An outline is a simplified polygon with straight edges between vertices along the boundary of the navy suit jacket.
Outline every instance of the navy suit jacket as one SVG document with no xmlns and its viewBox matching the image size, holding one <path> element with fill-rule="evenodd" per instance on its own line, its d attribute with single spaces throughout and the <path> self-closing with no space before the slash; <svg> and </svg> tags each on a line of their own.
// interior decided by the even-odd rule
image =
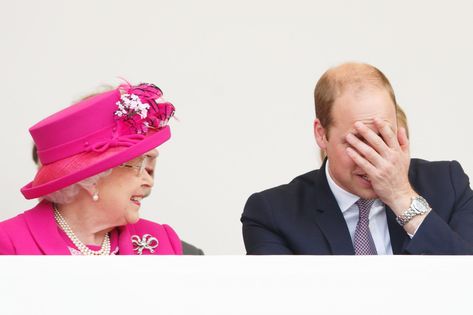
<svg viewBox="0 0 473 315">
<path fill-rule="evenodd" d="M 297 254 L 320 255 L 354 255 L 354 249 L 346 222 L 327 181 L 324 162 L 321 168 L 307 173 L 296 178 L 288 184 L 254 194 L 248 199 L 242 217 L 244 242 L 248 254 Z M 393 254 L 473 254 L 473 192 L 469 185 L 469 180 L 458 162 L 452 161 L 431 162 L 418 159 L 410 159 L 409 180 L 414 189 L 429 202 L 433 210 L 428 214 L 411 240 L 402 227 L 397 224 L 394 213 L 386 205 L 386 212 Z"/>
</svg>

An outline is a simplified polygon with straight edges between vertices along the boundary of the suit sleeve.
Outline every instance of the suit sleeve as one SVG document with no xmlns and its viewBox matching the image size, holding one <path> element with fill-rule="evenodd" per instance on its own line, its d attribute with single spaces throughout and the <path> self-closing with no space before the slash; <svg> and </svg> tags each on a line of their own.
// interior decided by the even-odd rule
<svg viewBox="0 0 473 315">
<path fill-rule="evenodd" d="M 420 226 L 413 238 L 405 248 L 406 252 L 410 254 L 456 255 L 469 255 L 473 254 L 473 192 L 470 187 L 468 176 L 464 172 L 462 168 L 458 162 L 454 161 L 450 163 L 450 179 L 455 200 L 452 209 L 434 209 L 429 213 Z M 450 213 L 450 217 L 446 220 L 439 215 L 440 211 L 445 212 Z"/>
<path fill-rule="evenodd" d="M 245 206 L 241 221 L 243 225 L 242 229 L 245 246 L 248 255 L 288 255 L 293 254 L 284 238 L 275 226 L 271 206 L 260 192 L 252 195 L 248 200 Z"/>
</svg>

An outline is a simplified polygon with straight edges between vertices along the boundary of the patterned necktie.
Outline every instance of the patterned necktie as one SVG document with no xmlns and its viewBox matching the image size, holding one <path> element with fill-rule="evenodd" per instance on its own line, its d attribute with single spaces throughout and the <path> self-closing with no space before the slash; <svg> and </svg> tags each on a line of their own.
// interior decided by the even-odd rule
<svg viewBox="0 0 473 315">
<path fill-rule="evenodd" d="M 376 248 L 369 229 L 369 215 L 371 207 L 375 200 L 373 199 L 369 200 L 360 198 L 356 203 L 359 209 L 359 220 L 356 227 L 354 238 L 354 243 L 355 255 L 377 255 Z"/>
</svg>

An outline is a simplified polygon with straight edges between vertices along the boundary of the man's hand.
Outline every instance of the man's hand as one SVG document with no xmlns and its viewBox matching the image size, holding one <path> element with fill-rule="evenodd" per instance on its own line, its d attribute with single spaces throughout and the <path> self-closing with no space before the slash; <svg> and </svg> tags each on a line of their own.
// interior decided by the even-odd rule
<svg viewBox="0 0 473 315">
<path fill-rule="evenodd" d="M 409 183 L 408 172 L 410 161 L 409 146 L 409 142 L 404 128 L 399 128 L 397 135 L 389 124 L 381 119 L 375 118 L 374 125 L 380 135 L 361 122 L 355 122 L 354 127 L 359 137 L 350 132 L 345 138 L 350 145 L 347 149 L 347 153 L 359 167 L 365 171 L 371 183 L 373 189 L 380 199 L 394 211 L 396 215 L 399 215 L 409 208 L 412 197 L 417 195 Z"/>
</svg>

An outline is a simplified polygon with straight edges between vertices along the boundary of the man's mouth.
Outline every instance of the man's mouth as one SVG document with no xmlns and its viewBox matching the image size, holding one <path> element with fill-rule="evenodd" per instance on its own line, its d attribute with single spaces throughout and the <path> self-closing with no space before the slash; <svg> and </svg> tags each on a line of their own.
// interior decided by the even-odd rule
<svg viewBox="0 0 473 315">
<path fill-rule="evenodd" d="M 371 181 L 370 180 L 367 175 L 360 175 L 361 177 L 367 181 Z"/>
<path fill-rule="evenodd" d="M 362 185 L 367 187 L 371 187 L 371 182 L 369 177 L 365 174 L 356 174 L 361 180 Z"/>
</svg>

